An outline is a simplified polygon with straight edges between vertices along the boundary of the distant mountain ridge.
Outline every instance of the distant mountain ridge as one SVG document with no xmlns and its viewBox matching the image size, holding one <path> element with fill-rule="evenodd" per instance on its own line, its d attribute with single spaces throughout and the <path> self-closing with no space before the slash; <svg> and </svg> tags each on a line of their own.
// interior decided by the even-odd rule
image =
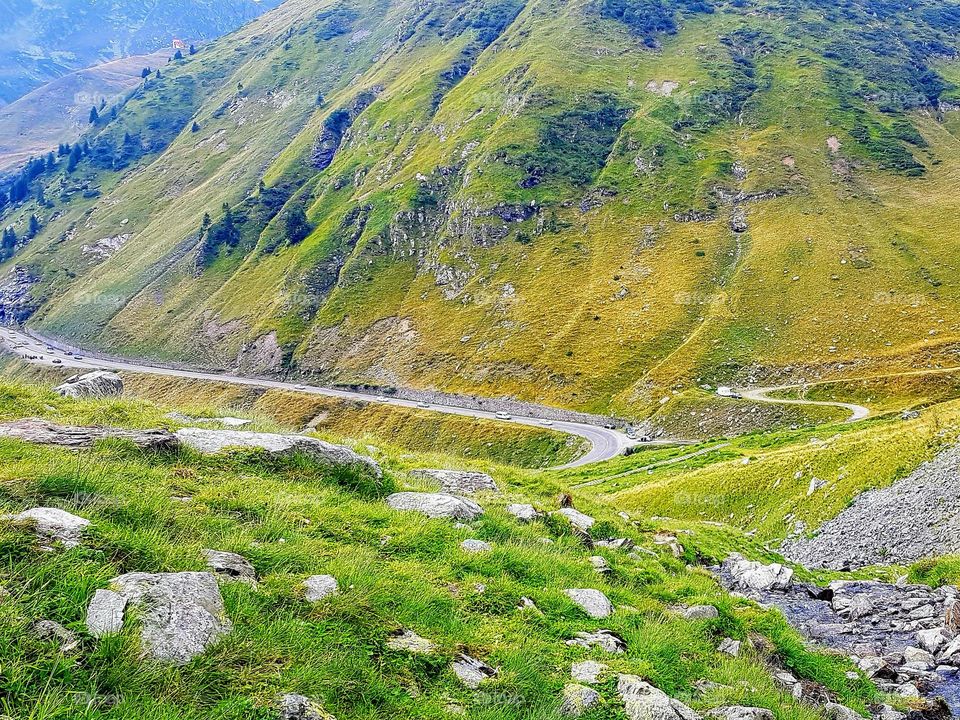
<svg viewBox="0 0 960 720">
<path fill-rule="evenodd" d="M 8 103 L 55 78 L 102 62 L 140 54 L 147 54 L 171 45 L 173 38 L 183 38 L 189 41 L 202 41 L 214 39 L 238 27 L 278 4 L 281 0 L 152 0 L 147 2 L 88 0 L 15 0 L 0 4 L 0 32 L 4 39 L 0 52 L 0 101 Z"/>
</svg>

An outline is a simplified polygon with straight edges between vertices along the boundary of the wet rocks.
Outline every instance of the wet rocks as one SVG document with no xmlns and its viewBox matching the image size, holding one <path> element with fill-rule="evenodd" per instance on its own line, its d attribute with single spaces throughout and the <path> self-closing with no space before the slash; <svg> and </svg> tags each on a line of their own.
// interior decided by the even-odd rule
<svg viewBox="0 0 960 720">
<path fill-rule="evenodd" d="M 599 700 L 600 696 L 598 692 L 592 688 L 582 685 L 574 683 L 568 683 L 563 690 L 563 697 L 560 709 L 561 714 L 568 717 L 578 717 L 588 710 L 596 705 Z"/>
<path fill-rule="evenodd" d="M 723 563 L 720 570 L 721 580 L 728 589 L 749 593 L 788 589 L 792 585 L 793 575 L 793 570 L 778 563 L 767 565 L 747 560 L 738 554 L 731 554 Z"/>
<path fill-rule="evenodd" d="M 431 518 L 444 518 L 469 521 L 474 519 L 483 513 L 483 509 L 474 501 L 451 494 L 440 493 L 400 492 L 392 494 L 386 498 L 388 506 L 396 510 L 412 511 L 421 513 Z"/>
<path fill-rule="evenodd" d="M 439 482 L 441 492 L 459 495 L 472 495 L 479 492 L 500 493 L 499 489 L 491 476 L 485 473 L 453 470 L 444 470 L 423 469 L 413 471 L 410 475 Z"/>
<path fill-rule="evenodd" d="M 70 378 L 62 384 L 54 388 L 55 392 L 61 396 L 75 398 L 103 398 L 120 396 L 123 392 L 124 385 L 120 376 L 113 372 L 101 371 L 96 371 Z"/>
<path fill-rule="evenodd" d="M 309 603 L 318 602 L 331 595 L 335 594 L 338 590 L 338 581 L 331 575 L 324 574 L 311 576 L 305 579 L 302 584 L 304 591 L 304 597 Z"/>
<path fill-rule="evenodd" d="M 223 601 L 214 575 L 206 572 L 182 572 L 178 573 L 128 573 L 112 580 L 110 588 L 113 594 L 95 593 L 88 609 L 88 617 L 105 618 L 121 604 L 114 595 L 120 595 L 126 602 L 126 606 L 136 606 L 141 624 L 141 641 L 147 654 L 154 659 L 184 665 L 230 631 L 230 622 L 225 617 Z M 118 627 L 115 619 L 106 624 L 111 629 Z"/>
<path fill-rule="evenodd" d="M 288 434 L 261 433 L 248 431 L 207 429 L 201 428 L 184 428 L 176 432 L 176 438 L 184 445 L 192 448 L 204 454 L 215 454 L 234 449 L 247 450 L 258 449 L 275 456 L 286 456 L 300 453 L 326 464 L 353 468 L 373 475 L 378 478 L 383 475 L 379 466 L 373 459 L 360 455 L 347 447 L 324 442 L 318 439 L 300 435 Z"/>
<path fill-rule="evenodd" d="M 41 445 L 50 445 L 73 449 L 84 449 L 92 447 L 97 441 L 105 439 L 117 439 L 130 441 L 141 449 L 154 451 L 174 449 L 178 444 L 174 435 L 165 429 L 131 430 L 106 427 L 83 427 L 59 425 L 40 418 L 28 418 L 0 424 L 0 437 L 10 438 Z"/>
<path fill-rule="evenodd" d="M 76 516 L 59 508 L 41 507 L 35 507 L 14 515 L 3 515 L 0 519 L 16 522 L 32 523 L 34 531 L 39 541 L 48 548 L 58 542 L 67 548 L 75 547 L 80 544 L 84 530 L 90 525 L 90 521 L 84 518 Z"/>
<path fill-rule="evenodd" d="M 203 549 L 202 553 L 207 561 L 207 565 L 217 574 L 228 579 L 240 581 L 255 587 L 257 583 L 257 577 L 255 569 L 246 558 L 238 554 L 208 549 Z"/>
<path fill-rule="evenodd" d="M 612 604 L 604 593 L 595 589 L 568 589 L 564 593 L 590 617 L 596 619 L 602 619 L 608 617 L 612 614 L 614 609 Z"/>
<path fill-rule="evenodd" d="M 463 685 L 471 689 L 476 689 L 483 681 L 493 677 L 497 674 L 496 670 L 482 661 L 474 658 L 466 654 L 460 653 L 452 663 L 451 668 Z"/>
</svg>

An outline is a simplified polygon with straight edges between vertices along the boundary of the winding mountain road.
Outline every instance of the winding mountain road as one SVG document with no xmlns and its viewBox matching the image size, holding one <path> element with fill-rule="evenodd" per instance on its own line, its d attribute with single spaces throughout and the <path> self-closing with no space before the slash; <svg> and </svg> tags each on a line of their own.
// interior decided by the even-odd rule
<svg viewBox="0 0 960 720">
<path fill-rule="evenodd" d="M 817 406 L 826 407 L 834 407 L 844 409 L 851 413 L 850 417 L 845 420 L 846 423 L 853 423 L 868 417 L 871 413 L 870 409 L 862 405 L 837 401 L 817 401 L 794 398 L 779 398 L 769 397 L 770 393 L 803 388 L 810 385 L 785 385 L 781 386 L 737 390 L 736 392 L 744 398 L 752 401 L 772 404 Z"/>
<path fill-rule="evenodd" d="M 549 420 L 533 416 L 498 417 L 497 413 L 452 405 L 433 403 L 429 405 L 415 401 L 355 391 L 234 375 L 152 365 L 133 360 L 108 359 L 84 352 L 80 353 L 60 348 L 10 327 L 0 327 L 0 343 L 13 353 L 33 363 L 91 371 L 99 369 L 115 370 L 284 390 L 364 402 L 374 402 L 383 404 L 536 427 L 558 431 L 586 439 L 591 445 L 590 450 L 575 460 L 555 469 L 565 469 L 605 461 L 620 455 L 639 442 L 616 429 L 569 421 Z M 673 441 L 653 441 L 645 444 L 673 444 Z"/>
</svg>

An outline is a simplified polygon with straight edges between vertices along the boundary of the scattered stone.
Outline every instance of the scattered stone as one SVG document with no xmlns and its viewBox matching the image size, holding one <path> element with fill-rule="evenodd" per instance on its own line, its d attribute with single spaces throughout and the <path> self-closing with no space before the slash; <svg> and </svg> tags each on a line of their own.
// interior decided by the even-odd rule
<svg viewBox="0 0 960 720">
<path fill-rule="evenodd" d="M 616 634 L 609 630 L 602 629 L 594 632 L 576 632 L 573 638 L 565 642 L 570 646 L 577 646 L 589 649 L 593 647 L 600 647 L 603 651 L 613 654 L 620 654 L 626 651 L 626 642 Z"/>
<path fill-rule="evenodd" d="M 441 492 L 459 495 L 472 495 L 478 492 L 500 493 L 499 489 L 491 476 L 485 473 L 451 470 L 420 469 L 412 471 L 410 475 L 439 482 Z"/>
<path fill-rule="evenodd" d="M 326 712 L 318 702 L 299 694 L 285 694 L 279 698 L 279 720 L 336 720 L 333 716 Z"/>
<path fill-rule="evenodd" d="M 676 536 L 666 533 L 656 533 L 653 538 L 653 541 L 655 545 L 668 547 L 675 558 L 680 558 L 683 554 L 684 550 L 682 545 L 677 540 Z"/>
<path fill-rule="evenodd" d="M 737 658 L 740 654 L 741 642 L 730 638 L 726 638 L 721 641 L 718 647 L 718 651 Z"/>
<path fill-rule="evenodd" d="M 587 659 L 586 661 L 575 663 L 571 666 L 571 678 L 582 683 L 594 684 L 598 683 L 600 674 L 609 669 L 606 664 Z"/>
<path fill-rule="evenodd" d="M 719 618 L 719 613 L 716 607 L 712 605 L 696 605 L 684 609 L 682 613 L 684 618 L 691 620 L 709 620 Z"/>
<path fill-rule="evenodd" d="M 246 558 L 238 554 L 208 549 L 204 549 L 202 552 L 210 568 L 219 575 L 251 585 L 255 587 L 257 583 L 257 577 L 255 569 Z"/>
<path fill-rule="evenodd" d="M 483 510 L 478 504 L 471 500 L 453 495 L 442 493 L 398 492 L 387 497 L 386 502 L 392 509 L 419 512 L 432 518 L 445 518 L 470 521 L 482 514 Z"/>
<path fill-rule="evenodd" d="M 103 398 L 120 396 L 123 392 L 124 386 L 122 379 L 116 373 L 105 371 L 96 371 L 70 378 L 65 382 L 53 389 L 56 393 L 64 397 L 79 398 Z"/>
<path fill-rule="evenodd" d="M 538 519 L 541 515 L 532 505 L 526 504 L 510 504 L 506 506 L 506 511 L 520 521 L 527 523 Z"/>
<path fill-rule="evenodd" d="M 589 561 L 596 571 L 601 574 L 610 574 L 611 569 L 605 558 L 601 556 L 590 556 Z"/>
<path fill-rule="evenodd" d="M 324 442 L 318 439 L 301 435 L 264 433 L 234 430 L 221 430 L 197 428 L 182 428 L 175 433 L 177 439 L 183 444 L 203 454 L 216 454 L 232 449 L 258 449 L 275 456 L 285 456 L 300 453 L 308 456 L 320 462 L 338 466 L 351 467 L 367 472 L 378 478 L 382 477 L 382 472 L 378 464 L 371 458 L 360 455 L 347 447 Z"/>
<path fill-rule="evenodd" d="M 621 674 L 618 681 L 617 691 L 623 700 L 626 714 L 630 720 L 699 720 L 699 716 L 691 709 L 679 701 L 671 698 L 660 690 L 636 676 Z"/>
<path fill-rule="evenodd" d="M 716 718 L 720 718 L 724 720 L 775 720 L 774 714 L 769 710 L 760 708 L 743 706 L 723 706 L 711 710 L 707 713 L 707 717 Z"/>
<path fill-rule="evenodd" d="M 594 542 L 595 546 L 627 552 L 631 550 L 635 547 L 635 543 L 630 538 L 610 538 L 603 540 L 595 540 Z"/>
<path fill-rule="evenodd" d="M 563 517 L 574 527 L 585 532 L 589 530 L 595 523 L 595 519 L 571 507 L 565 507 L 550 513 L 553 515 L 559 515 Z"/>
<path fill-rule="evenodd" d="M 388 638 L 386 642 L 387 647 L 392 650 L 408 652 L 414 654 L 428 654 L 436 651 L 436 645 L 432 642 L 418 635 L 410 630 L 405 630 Z"/>
<path fill-rule="evenodd" d="M 539 610 L 533 601 L 529 597 L 523 596 L 520 600 L 518 604 L 518 609 L 523 610 L 530 610 L 534 611 L 539 612 Z"/>
<path fill-rule="evenodd" d="M 461 542 L 460 547 L 464 550 L 470 553 L 477 553 L 490 551 L 492 548 L 489 543 L 476 539 L 467 539 Z"/>
<path fill-rule="evenodd" d="M 496 670 L 485 663 L 462 653 L 452 663 L 451 668 L 463 685 L 471 689 L 475 689 L 485 680 L 493 677 L 497 674 Z"/>
<path fill-rule="evenodd" d="M 168 450 L 177 447 L 176 436 L 164 429 L 133 430 L 105 427 L 80 427 L 59 425 L 40 418 L 28 418 L 0 424 L 0 437 L 11 438 L 35 444 L 56 446 L 71 449 L 89 449 L 98 441 L 105 439 L 118 439 L 130 441 L 141 449 L 153 451 Z"/>
<path fill-rule="evenodd" d="M 824 717 L 828 720 L 862 720 L 862 716 L 850 708 L 840 704 L 832 702 L 827 702 L 824 708 Z"/>
<path fill-rule="evenodd" d="M 88 606 L 86 621 L 87 629 L 92 636 L 98 638 L 118 633 L 122 630 L 124 612 L 127 602 L 127 598 L 111 590 L 97 589 Z"/>
<path fill-rule="evenodd" d="M 305 589 L 304 597 L 309 602 L 318 602 L 338 591 L 338 581 L 331 575 L 324 574 L 311 576 L 305 579 L 302 584 Z"/>
<path fill-rule="evenodd" d="M 791 586 L 793 577 L 793 570 L 778 563 L 767 565 L 747 560 L 740 555 L 733 553 L 722 564 L 720 572 L 723 583 L 727 588 L 747 592 L 762 592 L 776 590 L 786 590 Z"/>
<path fill-rule="evenodd" d="M 58 542 L 67 548 L 75 547 L 80 544 L 84 530 L 90 525 L 90 521 L 57 508 L 43 507 L 35 507 L 14 515 L 3 515 L 0 519 L 16 522 L 32 522 L 34 526 L 34 531 L 39 541 L 48 547 Z"/>
<path fill-rule="evenodd" d="M 602 619 L 611 615 L 614 609 L 612 604 L 604 593 L 595 589 L 567 589 L 565 592 L 569 598 L 585 612 L 590 617 L 596 619 Z"/>
<path fill-rule="evenodd" d="M 79 641 L 74 633 L 55 621 L 47 620 L 43 620 L 33 623 L 33 629 L 36 635 L 42 640 L 57 642 L 60 646 L 60 651 L 65 653 L 74 649 L 79 643 Z"/>
<path fill-rule="evenodd" d="M 914 647 L 905 647 L 902 652 L 905 663 L 917 667 L 924 669 L 931 669 L 935 667 L 936 661 L 933 655 L 929 651 Z"/>
<path fill-rule="evenodd" d="M 182 572 L 178 573 L 129 573 L 111 580 L 111 589 L 137 608 L 142 625 L 141 638 L 144 649 L 153 659 L 180 664 L 188 662 L 230 631 L 230 622 L 225 618 L 223 601 L 214 575 L 207 572 Z M 99 605 L 92 609 L 95 615 L 101 611 Z M 103 603 L 105 597 L 101 595 L 98 604 Z"/>
<path fill-rule="evenodd" d="M 571 683 L 566 685 L 563 690 L 563 700 L 560 709 L 561 715 L 572 717 L 578 717 L 591 708 L 596 705 L 600 697 L 598 692 L 592 688 L 578 684 Z"/>
</svg>

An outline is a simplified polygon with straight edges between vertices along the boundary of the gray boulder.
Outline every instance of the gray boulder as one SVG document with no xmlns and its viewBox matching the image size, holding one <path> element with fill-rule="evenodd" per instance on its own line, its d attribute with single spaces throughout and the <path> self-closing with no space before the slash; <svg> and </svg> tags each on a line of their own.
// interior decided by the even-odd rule
<svg viewBox="0 0 960 720">
<path fill-rule="evenodd" d="M 597 647 L 610 654 L 621 654 L 625 652 L 627 647 L 625 641 L 610 630 L 602 629 L 593 632 L 576 632 L 573 637 L 565 642 L 570 646 L 577 646 L 589 649 Z"/>
<path fill-rule="evenodd" d="M 175 433 L 177 439 L 183 444 L 205 454 L 216 454 L 232 449 L 259 449 L 271 455 L 283 456 L 301 453 L 323 463 L 340 466 L 353 467 L 370 473 L 378 478 L 382 476 L 381 467 L 371 458 L 360 455 L 347 447 L 324 442 L 318 439 L 301 435 L 265 433 L 235 430 L 222 430 L 199 428 L 182 428 Z"/>
<path fill-rule="evenodd" d="M 526 523 L 531 522 L 539 518 L 541 515 L 531 504 L 510 504 L 506 506 L 506 511 L 520 521 Z"/>
<path fill-rule="evenodd" d="M 2 519 L 15 522 L 32 522 L 38 540 L 48 546 L 59 542 L 66 548 L 78 546 L 81 541 L 83 532 L 90 524 L 89 520 L 74 515 L 59 508 L 41 507 L 35 507 L 14 515 L 3 515 Z"/>
<path fill-rule="evenodd" d="M 828 720 L 862 720 L 862 716 L 850 708 L 840 704 L 832 702 L 828 702 L 824 708 L 824 717 Z"/>
<path fill-rule="evenodd" d="M 86 449 L 103 439 L 117 439 L 131 442 L 141 449 L 153 451 L 167 450 L 177 447 L 178 443 L 173 433 L 161 428 L 142 430 L 132 430 L 108 427 L 84 427 L 60 425 L 41 418 L 26 418 L 0 424 L 0 437 L 10 438 L 35 444 L 56 446 L 71 449 Z"/>
<path fill-rule="evenodd" d="M 589 530 L 595 523 L 595 519 L 571 507 L 566 507 L 553 512 L 552 515 L 558 515 L 566 519 L 573 526 L 585 532 Z"/>
<path fill-rule="evenodd" d="M 184 665 L 230 631 L 230 622 L 225 618 L 223 601 L 214 575 L 206 572 L 183 572 L 179 573 L 129 573 L 111 580 L 111 590 L 137 609 L 141 624 L 141 639 L 145 652 L 154 659 Z M 88 610 L 88 617 L 106 617 L 108 605 L 114 609 L 121 603 L 115 596 L 95 595 Z M 109 629 L 117 628 L 117 618 L 105 623 Z"/>
<path fill-rule="evenodd" d="M 470 521 L 482 514 L 483 510 L 477 503 L 471 500 L 450 494 L 440 493 L 400 492 L 388 496 L 386 500 L 388 506 L 396 510 L 419 512 L 431 518 L 445 518 Z"/>
<path fill-rule="evenodd" d="M 493 478 L 486 473 L 454 470 L 421 469 L 411 472 L 414 476 L 438 482 L 441 492 L 460 495 L 472 495 L 478 492 L 487 492 L 496 493 L 500 492 Z"/>
<path fill-rule="evenodd" d="M 335 720 L 335 718 L 324 710 L 320 703 L 305 696 L 291 693 L 281 696 L 279 700 L 279 720 Z"/>
<path fill-rule="evenodd" d="M 304 595 L 305 599 L 309 602 L 318 602 L 338 591 L 338 582 L 333 576 L 325 574 L 307 577 L 302 584 L 305 590 Z"/>
<path fill-rule="evenodd" d="M 745 559 L 741 555 L 733 553 L 723 563 L 721 567 L 721 577 L 725 579 L 724 585 L 730 589 L 739 590 L 746 593 L 788 589 L 792 585 L 793 575 L 793 570 L 779 563 L 767 565 Z"/>
<path fill-rule="evenodd" d="M 122 595 L 111 590 L 97 589 L 88 606 L 86 620 L 86 625 L 89 633 L 94 637 L 98 638 L 121 632 L 123 624 L 124 611 L 127 604 L 127 598 Z"/>
<path fill-rule="evenodd" d="M 595 589 L 565 589 L 566 595 L 590 617 L 596 619 L 602 619 L 611 615 L 614 609 L 612 604 L 604 593 Z"/>
<path fill-rule="evenodd" d="M 120 396 L 124 389 L 123 381 L 117 373 L 105 371 L 95 371 L 71 378 L 53 390 L 61 396 L 75 398 L 103 398 Z"/>
<path fill-rule="evenodd" d="M 599 680 L 599 675 L 609 668 L 606 664 L 591 660 L 575 663 L 571 667 L 571 678 L 581 683 L 596 684 Z"/>
<path fill-rule="evenodd" d="M 742 706 L 724 706 L 712 709 L 708 712 L 707 717 L 712 718 L 718 718 L 724 720 L 775 720 L 775 716 L 770 710 L 761 708 Z"/>
<path fill-rule="evenodd" d="M 712 605 L 695 605 L 690 607 L 685 608 L 682 613 L 683 617 L 689 620 L 707 620 L 719 618 L 719 613 L 716 607 Z"/>
<path fill-rule="evenodd" d="M 462 684 L 471 689 L 476 689 L 483 681 L 493 677 L 497 674 L 497 671 L 482 661 L 461 653 L 452 663 L 451 668 Z"/>
<path fill-rule="evenodd" d="M 560 713 L 565 716 L 572 717 L 578 717 L 588 710 L 595 706 L 599 700 L 600 696 L 598 692 L 592 688 L 580 684 L 570 683 L 565 686 L 563 690 L 563 697 L 560 709 Z"/>
<path fill-rule="evenodd" d="M 401 651 L 416 654 L 429 654 L 435 651 L 437 646 L 433 642 L 422 637 L 410 630 L 403 630 L 403 631 L 388 638 L 386 642 L 387 647 L 392 650 Z"/>
<path fill-rule="evenodd" d="M 484 541 L 476 539 L 467 539 L 461 542 L 460 547 L 464 550 L 470 553 L 478 553 L 490 551 L 492 548 L 490 544 Z"/>
<path fill-rule="evenodd" d="M 245 557 L 234 553 L 207 549 L 203 549 L 202 553 L 207 561 L 207 565 L 217 574 L 228 579 L 240 581 L 253 586 L 257 585 L 257 577 L 255 569 Z"/>
<path fill-rule="evenodd" d="M 671 698 L 663 692 L 636 676 L 620 674 L 617 689 L 623 701 L 626 714 L 630 720 L 699 720 L 699 716 L 691 709 L 679 701 Z"/>
<path fill-rule="evenodd" d="M 74 633 L 55 621 L 47 620 L 42 620 L 34 623 L 32 627 L 34 632 L 41 640 L 50 641 L 58 643 L 60 651 L 65 653 L 70 651 L 77 647 L 79 640 Z"/>
</svg>

